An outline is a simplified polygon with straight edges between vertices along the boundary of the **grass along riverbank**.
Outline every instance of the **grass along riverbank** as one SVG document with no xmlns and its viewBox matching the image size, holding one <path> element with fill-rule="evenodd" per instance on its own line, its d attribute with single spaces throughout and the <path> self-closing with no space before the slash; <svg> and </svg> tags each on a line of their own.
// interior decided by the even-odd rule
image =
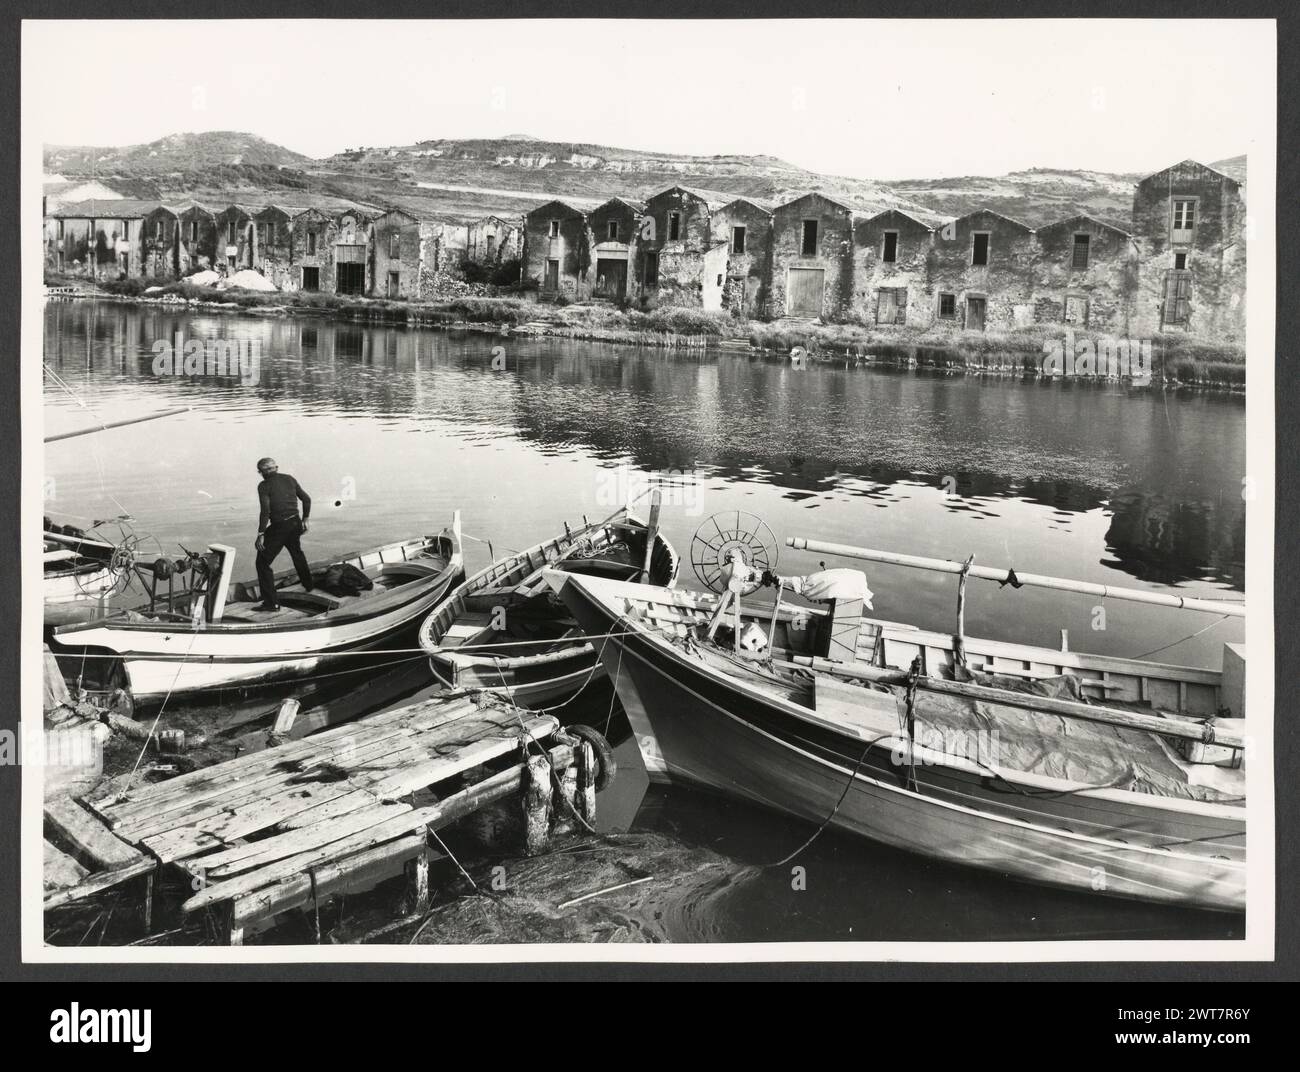
<svg viewBox="0 0 1300 1072">
<path fill-rule="evenodd" d="M 309 292 L 268 292 L 200 287 L 181 281 L 152 287 L 142 280 L 92 283 L 81 277 L 46 275 L 46 286 L 72 286 L 80 293 L 148 304 L 192 303 L 204 307 L 276 314 L 329 316 L 341 319 L 567 338 L 576 340 L 695 350 L 721 346 L 732 352 L 745 349 L 822 361 L 844 361 L 989 374 L 1042 375 L 1046 347 L 1065 338 L 1065 327 L 1040 324 L 1008 331 L 956 332 L 946 328 L 920 329 L 859 323 L 763 322 L 734 317 L 728 313 L 671 307 L 644 312 L 602 303 L 559 305 L 511 297 L 452 297 L 441 300 L 401 301 Z M 1183 334 L 1159 334 L 1150 339 L 1152 381 L 1170 385 L 1245 390 L 1245 355 L 1243 347 L 1213 345 Z M 1077 339 L 1090 333 L 1075 331 Z"/>
</svg>

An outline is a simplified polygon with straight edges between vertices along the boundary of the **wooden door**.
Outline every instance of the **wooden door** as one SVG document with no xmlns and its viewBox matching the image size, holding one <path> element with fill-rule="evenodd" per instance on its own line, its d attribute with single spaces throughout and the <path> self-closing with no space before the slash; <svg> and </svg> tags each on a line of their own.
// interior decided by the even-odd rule
<svg viewBox="0 0 1300 1072">
<path fill-rule="evenodd" d="M 559 259 L 548 259 L 546 263 L 544 289 L 548 292 L 554 292 L 558 290 L 559 276 Z"/>
<path fill-rule="evenodd" d="M 967 298 L 967 309 L 966 328 L 970 330 L 984 331 L 986 318 L 986 298 Z"/>
<path fill-rule="evenodd" d="M 787 315 L 806 317 L 821 317 L 822 307 L 824 288 L 824 269 L 814 268 L 790 268 L 788 272 Z"/>
</svg>

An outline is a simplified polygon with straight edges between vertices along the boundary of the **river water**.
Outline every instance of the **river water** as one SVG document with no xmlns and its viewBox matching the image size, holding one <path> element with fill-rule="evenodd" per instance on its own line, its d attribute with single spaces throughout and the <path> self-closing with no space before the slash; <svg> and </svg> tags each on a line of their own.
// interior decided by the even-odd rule
<svg viewBox="0 0 1300 1072">
<path fill-rule="evenodd" d="M 707 516 L 726 509 L 760 516 L 781 546 L 779 572 L 809 572 L 823 557 L 784 548 L 785 537 L 801 536 L 994 566 L 1188 595 L 1243 599 L 1245 406 L 1239 397 L 1129 389 L 1120 385 L 971 378 L 838 364 L 797 367 L 778 357 L 690 354 L 584 343 L 102 303 L 47 304 L 44 385 L 46 435 L 183 405 L 189 413 L 46 446 L 46 514 L 79 524 L 128 513 L 147 557 L 222 541 L 241 550 L 250 576 L 257 510 L 255 461 L 272 454 L 314 497 L 307 553 L 323 557 L 442 528 L 459 508 L 466 533 L 504 552 L 530 545 L 583 518 L 602 518 L 650 482 L 662 488 L 664 529 L 683 556 L 681 583 L 698 587 L 690 566 L 692 534 Z M 713 905 L 710 933 L 728 940 L 1236 936 L 1241 919 L 1147 907 L 1019 885 L 826 833 L 806 853 L 806 889 L 792 891 L 789 869 L 764 874 Z M 1241 620 L 973 582 L 965 610 L 969 634 L 1055 646 L 1067 629 L 1070 648 L 1218 668 L 1223 644 L 1242 640 Z M 634 747 L 628 742 L 604 822 L 654 829 L 752 864 L 781 858 L 809 835 L 809 827 L 679 788 L 645 794 Z M 877 615 L 950 632 L 955 622 L 955 579 L 949 576 L 859 562 L 868 572 Z M 155 372 L 156 343 L 238 341 L 247 346 L 242 377 Z M 467 543 L 467 571 L 489 562 L 487 544 Z"/>
</svg>

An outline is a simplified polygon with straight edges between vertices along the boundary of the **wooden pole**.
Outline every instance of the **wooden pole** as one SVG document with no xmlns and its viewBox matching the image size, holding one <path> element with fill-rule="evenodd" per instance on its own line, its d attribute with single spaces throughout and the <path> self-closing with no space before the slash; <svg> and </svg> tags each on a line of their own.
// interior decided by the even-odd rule
<svg viewBox="0 0 1300 1072">
<path fill-rule="evenodd" d="M 966 663 L 964 644 L 964 617 L 967 579 L 974 560 L 973 553 L 967 559 L 959 574 L 957 602 L 957 631 L 954 640 L 954 659 L 964 667 Z"/>
<path fill-rule="evenodd" d="M 581 741 L 576 751 L 577 769 L 577 790 L 575 796 L 575 806 L 578 813 L 589 826 L 594 827 L 596 814 L 596 761 L 592 745 L 586 741 Z"/>
<path fill-rule="evenodd" d="M 44 437 L 44 442 L 48 443 L 91 434 L 96 432 L 145 422 L 192 411 L 192 407 L 186 407 L 176 408 L 145 416 L 104 423 L 96 426 Z"/>
<path fill-rule="evenodd" d="M 1005 583 L 1014 579 L 1020 585 L 1043 588 L 1153 605 L 1192 610 L 1244 618 L 1246 613 L 1245 603 L 1177 596 L 1033 574 L 1013 574 L 1007 570 L 973 566 L 968 571 L 968 576 Z M 901 554 L 850 545 L 811 540 L 801 537 L 791 537 L 786 540 L 786 545 L 795 549 L 948 573 L 961 573 L 964 567 L 961 562 Z"/>
<path fill-rule="evenodd" d="M 661 504 L 661 491 L 656 487 L 652 492 L 651 505 L 646 533 L 646 547 L 643 566 L 641 573 L 641 580 L 649 580 L 652 558 L 658 533 Z"/>
<path fill-rule="evenodd" d="M 525 819 L 525 854 L 529 856 L 538 855 L 545 851 L 549 833 L 552 798 L 551 767 L 547 756 L 530 756 L 524 766 L 524 784 L 523 803 Z"/>
<path fill-rule="evenodd" d="M 1000 689 L 994 687 L 921 676 L 915 681 L 919 689 L 1001 704 L 1031 711 L 1044 711 L 1082 720 L 1114 725 L 1181 739 L 1205 741 L 1203 724 L 1178 719 Z M 882 670 L 861 666 L 850 666 L 811 656 L 795 655 L 786 660 L 777 660 L 778 664 L 804 667 L 837 675 L 891 685 L 906 685 L 909 679 L 907 672 L 899 670 Z M 1228 730 L 1215 728 L 1213 744 L 1240 749 L 1246 747 L 1242 735 Z"/>
</svg>

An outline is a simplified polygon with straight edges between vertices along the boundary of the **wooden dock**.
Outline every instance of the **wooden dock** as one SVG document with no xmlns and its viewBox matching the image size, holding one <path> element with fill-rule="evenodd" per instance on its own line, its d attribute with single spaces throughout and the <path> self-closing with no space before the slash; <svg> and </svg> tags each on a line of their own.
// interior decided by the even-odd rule
<svg viewBox="0 0 1300 1072">
<path fill-rule="evenodd" d="M 156 867 L 171 865 L 185 870 L 192 893 L 180 906 L 182 914 L 211 909 L 222 939 L 238 945 L 246 933 L 271 924 L 280 913 L 316 906 L 336 894 L 371 888 L 382 880 L 406 874 L 416 909 L 427 903 L 430 861 L 427 834 L 512 795 L 525 794 L 519 813 L 529 852 L 541 850 L 554 813 L 569 808 L 588 823 L 594 819 L 595 758 L 590 744 L 565 735 L 556 719 L 468 696 L 439 698 L 383 712 L 315 735 L 152 784 L 105 784 L 82 801 L 121 841 L 147 855 Z"/>
</svg>

